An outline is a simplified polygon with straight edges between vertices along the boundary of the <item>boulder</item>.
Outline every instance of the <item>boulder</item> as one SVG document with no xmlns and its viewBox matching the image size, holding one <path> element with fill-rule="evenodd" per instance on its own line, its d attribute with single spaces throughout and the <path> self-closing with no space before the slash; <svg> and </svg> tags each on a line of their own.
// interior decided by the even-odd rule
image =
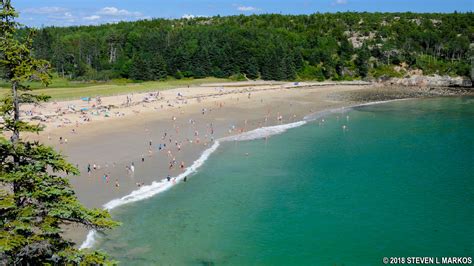
<svg viewBox="0 0 474 266">
<path fill-rule="evenodd" d="M 415 75 L 405 78 L 392 78 L 384 82 L 387 82 L 391 84 L 407 86 L 433 87 L 472 87 L 472 82 L 469 78 L 461 77 L 455 77 L 434 75 L 432 76 Z"/>
</svg>

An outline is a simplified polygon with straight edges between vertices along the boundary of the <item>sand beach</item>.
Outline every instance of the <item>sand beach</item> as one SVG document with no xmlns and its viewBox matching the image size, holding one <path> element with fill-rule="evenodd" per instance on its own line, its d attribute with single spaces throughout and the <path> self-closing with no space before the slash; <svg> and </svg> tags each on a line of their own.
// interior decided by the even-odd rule
<svg viewBox="0 0 474 266">
<path fill-rule="evenodd" d="M 171 186 L 180 182 L 174 178 L 185 171 L 200 156 L 203 151 L 211 147 L 216 139 L 244 133 L 258 128 L 292 123 L 302 121 L 305 116 L 324 110 L 351 106 L 366 102 L 433 95 L 437 95 L 438 91 L 431 91 L 409 88 L 391 88 L 365 82 L 288 83 L 276 82 L 238 82 L 219 84 L 206 84 L 199 86 L 173 89 L 157 92 L 134 94 L 59 102 L 50 102 L 40 106 L 22 106 L 26 119 L 34 121 L 40 117 L 46 129 L 38 135 L 31 135 L 27 138 L 38 139 L 57 148 L 74 164 L 80 169 L 81 174 L 70 179 L 78 197 L 86 206 L 103 208 L 106 203 L 123 197 L 154 182 L 162 182 L 168 178 Z M 84 239 L 86 230 L 81 228 L 74 228 L 67 233 L 75 242 L 80 242 Z M 243 157 L 252 155 L 242 153 Z"/>
</svg>

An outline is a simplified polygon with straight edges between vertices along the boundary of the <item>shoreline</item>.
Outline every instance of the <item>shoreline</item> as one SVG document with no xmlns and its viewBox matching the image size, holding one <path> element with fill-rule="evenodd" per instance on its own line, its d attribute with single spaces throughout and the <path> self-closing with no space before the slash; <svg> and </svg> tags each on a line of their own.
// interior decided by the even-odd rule
<svg viewBox="0 0 474 266">
<path fill-rule="evenodd" d="M 386 87 L 375 85 L 365 85 L 325 84 L 312 87 L 304 84 L 297 88 L 283 88 L 279 85 L 261 90 L 252 90 L 246 86 L 231 90 L 226 94 L 219 93 L 215 96 L 215 88 L 201 87 L 188 88 L 185 94 L 187 104 L 155 109 L 152 105 L 159 106 L 162 102 L 158 101 L 147 106 L 138 106 L 143 112 L 133 114 L 133 108 L 125 107 L 125 111 L 132 115 L 107 120 L 105 118 L 75 127 L 70 126 L 49 129 L 38 136 L 33 137 L 54 146 L 67 156 L 69 161 L 77 165 L 82 173 L 79 177 L 71 177 L 71 183 L 79 199 L 88 207 L 101 207 L 114 200 L 119 200 L 136 191 L 164 182 L 166 175 L 177 177 L 187 172 L 210 146 L 216 143 L 212 141 L 244 134 L 256 129 L 293 123 L 304 120 L 306 116 L 316 113 L 338 108 L 346 108 L 374 101 L 374 99 L 367 98 L 366 94 L 379 95 L 381 91 L 387 91 Z M 184 163 L 185 169 L 167 169 L 167 163 L 171 158 L 156 149 L 156 144 L 167 142 L 176 161 Z M 87 231 L 76 227 L 66 228 L 65 236 L 79 244 L 83 241 Z M 180 88 L 162 92 L 166 100 L 171 101 Z M 86 163 L 96 164 L 100 167 L 88 175 L 85 170 Z M 130 162 L 135 163 L 136 171 L 132 174 L 126 172 L 125 168 L 130 166 Z M 58 135 L 69 139 L 68 143 L 58 144 L 57 139 Z M 110 176 L 111 181 L 103 182 L 100 177 L 106 173 Z M 395 89 L 391 88 L 390 91 L 414 91 L 413 88 Z M 163 132 L 168 133 L 169 141 L 163 138 Z M 173 142 L 180 143 L 179 152 Z M 114 188 L 114 180 L 121 185 Z M 154 144 L 147 147 L 148 140 Z M 75 128 L 75 134 L 68 131 Z M 362 99 L 354 96 L 362 94 Z M 147 155 L 147 149 L 153 151 Z M 431 94 L 422 96 L 439 96 Z M 409 98 L 401 92 L 404 98 Z M 197 139 L 193 132 L 199 135 Z"/>
<path fill-rule="evenodd" d="M 152 184 L 133 191 L 124 197 L 112 200 L 103 205 L 103 209 L 111 210 L 127 204 L 144 200 L 165 192 L 182 182 L 184 178 L 195 173 L 218 148 L 222 142 L 232 142 L 249 141 L 261 139 L 285 133 L 289 129 L 297 128 L 316 121 L 334 113 L 344 113 L 350 111 L 355 108 L 359 107 L 383 104 L 393 102 L 418 99 L 416 98 L 402 98 L 398 99 L 393 99 L 363 103 L 323 110 L 307 115 L 302 120 L 287 124 L 272 126 L 257 128 L 251 131 L 243 132 L 239 134 L 221 138 L 214 141 L 213 145 L 209 148 L 203 151 L 201 155 L 190 167 L 186 169 L 184 173 L 172 178 L 173 182 L 166 182 L 166 179 L 159 182 L 153 182 Z M 80 244 L 80 249 L 88 248 L 92 248 L 96 242 L 97 231 L 91 229 L 87 234 L 86 239 Z"/>
<path fill-rule="evenodd" d="M 222 142 L 233 142 L 248 141 L 266 138 L 270 136 L 282 134 L 289 129 L 296 128 L 307 124 L 325 116 L 335 111 L 354 108 L 355 107 L 374 104 L 380 104 L 399 100 L 388 100 L 383 102 L 376 102 L 337 108 L 319 111 L 304 117 L 303 120 L 287 124 L 265 127 L 257 128 L 251 131 L 243 132 L 239 134 L 221 138 L 214 141 L 213 145 L 209 148 L 203 151 L 200 157 L 183 173 L 173 178 L 173 182 L 166 182 L 166 180 L 162 180 L 159 182 L 154 181 L 150 185 L 140 188 L 121 198 L 114 199 L 103 205 L 103 208 L 109 210 L 131 203 L 147 199 L 168 190 L 182 182 L 184 178 L 195 173 L 205 162 L 219 147 Z M 87 234 L 86 238 L 80 246 L 80 249 L 92 248 L 96 241 L 97 232 L 94 230 L 90 230 Z M 320 114 L 317 118 L 312 119 L 308 119 L 309 116 L 312 116 Z M 252 135 L 252 133 L 256 133 L 256 135 Z"/>
</svg>

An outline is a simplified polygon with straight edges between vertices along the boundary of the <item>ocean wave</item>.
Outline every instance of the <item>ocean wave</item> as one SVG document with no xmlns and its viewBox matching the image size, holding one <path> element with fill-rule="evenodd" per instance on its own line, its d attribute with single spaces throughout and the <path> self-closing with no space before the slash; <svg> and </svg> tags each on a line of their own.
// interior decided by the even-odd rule
<svg viewBox="0 0 474 266">
<path fill-rule="evenodd" d="M 354 105 L 337 108 L 330 109 L 316 112 L 308 115 L 303 118 L 304 121 L 311 122 L 327 116 L 327 115 L 334 114 L 338 114 L 345 113 L 356 108 L 361 107 L 375 105 L 399 101 L 410 100 L 414 98 L 404 98 L 402 99 L 394 99 L 390 100 L 378 101 L 363 103 L 356 104 Z"/>
<path fill-rule="evenodd" d="M 164 179 L 160 181 L 155 181 L 148 185 L 142 187 L 121 198 L 112 200 L 103 205 L 104 209 L 111 210 L 119 206 L 133 202 L 139 201 L 153 196 L 169 189 L 181 181 L 187 176 L 195 172 L 198 168 L 202 166 L 209 157 L 219 146 L 221 142 L 230 141 L 240 141 L 264 138 L 264 137 L 282 133 L 288 129 L 300 126 L 305 124 L 305 121 L 302 121 L 294 123 L 260 128 L 234 136 L 226 137 L 216 140 L 211 147 L 205 150 L 197 160 L 181 174 L 173 178 L 173 182 L 169 182 Z"/>
<path fill-rule="evenodd" d="M 153 196 L 169 189 L 183 180 L 187 176 L 195 172 L 209 157 L 219 146 L 221 142 L 238 141 L 244 141 L 260 139 L 283 133 L 289 129 L 299 127 L 307 123 L 326 116 L 330 114 L 347 112 L 348 111 L 355 107 L 391 102 L 397 100 L 391 100 L 385 101 L 374 102 L 345 107 L 331 109 L 318 112 L 305 116 L 302 121 L 286 124 L 273 126 L 263 127 L 236 135 L 221 138 L 215 141 L 211 147 L 204 151 L 196 161 L 181 174 L 173 178 L 175 182 L 168 182 L 167 180 L 155 181 L 151 184 L 140 188 L 121 198 L 112 200 L 103 205 L 104 209 L 110 210 L 123 205 L 149 198 Z M 91 248 L 94 244 L 96 239 L 97 233 L 95 230 L 90 230 L 87 235 L 86 239 L 79 248 Z"/>
<path fill-rule="evenodd" d="M 310 114 L 304 117 L 304 121 L 311 122 L 316 120 L 327 116 L 331 114 L 340 113 L 344 113 L 350 110 L 351 110 L 352 107 L 340 107 L 342 108 L 337 108 L 321 111 Z"/>
<path fill-rule="evenodd" d="M 81 245 L 79 249 L 90 248 L 94 245 L 97 233 L 96 230 L 90 230 L 87 235 L 85 240 Z"/>
<path fill-rule="evenodd" d="M 164 179 L 160 181 L 155 181 L 148 185 L 142 187 L 121 198 L 114 199 L 103 205 L 104 209 L 111 210 L 117 207 L 130 203 L 146 199 L 151 197 L 157 194 L 165 191 L 169 189 L 183 180 L 187 176 L 191 174 L 197 170 L 220 145 L 220 141 L 215 141 L 211 147 L 205 150 L 197 160 L 181 174 L 173 178 L 173 182 L 169 182 Z M 97 233 L 95 230 L 90 230 L 87 235 L 86 239 L 81 245 L 79 249 L 90 248 L 94 245 Z"/>
<path fill-rule="evenodd" d="M 230 136 L 219 139 L 219 141 L 244 141 L 260 139 L 265 138 L 269 136 L 280 134 L 285 132 L 286 130 L 304 125 L 307 121 L 300 121 L 296 122 L 287 124 L 272 126 L 259 128 L 233 136 Z"/>
<path fill-rule="evenodd" d="M 151 184 L 140 188 L 121 198 L 114 199 L 103 205 L 104 209 L 110 210 L 123 205 L 149 198 L 153 196 L 169 189 L 183 180 L 187 176 L 195 172 L 209 157 L 219 146 L 221 142 L 232 141 L 242 141 L 259 139 L 278 134 L 284 133 L 286 130 L 304 125 L 307 121 L 301 121 L 293 123 L 259 128 L 233 136 L 226 137 L 216 140 L 211 147 L 204 151 L 198 159 L 180 175 L 173 177 L 174 181 L 169 183 L 167 180 L 155 181 Z M 81 244 L 80 249 L 88 248 L 92 248 L 96 241 L 97 231 L 93 230 L 90 230 L 87 235 L 86 240 Z"/>
</svg>

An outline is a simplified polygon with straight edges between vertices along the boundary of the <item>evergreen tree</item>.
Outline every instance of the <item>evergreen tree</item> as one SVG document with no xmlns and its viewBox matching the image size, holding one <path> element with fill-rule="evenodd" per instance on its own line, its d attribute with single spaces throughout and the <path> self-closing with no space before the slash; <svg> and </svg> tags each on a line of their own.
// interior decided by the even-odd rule
<svg viewBox="0 0 474 266">
<path fill-rule="evenodd" d="M 246 68 L 244 72 L 249 79 L 257 79 L 259 76 L 258 67 L 258 63 L 255 57 L 250 57 L 246 66 Z"/>
<path fill-rule="evenodd" d="M 53 39 L 49 31 L 45 29 L 43 29 L 38 31 L 34 39 L 33 45 L 33 49 L 35 57 L 38 58 L 48 60 L 50 59 L 52 52 L 52 48 L 51 46 L 53 42 Z"/>
<path fill-rule="evenodd" d="M 368 66 L 368 60 L 370 56 L 370 54 L 366 45 L 364 44 L 357 52 L 357 57 L 355 61 L 355 65 L 357 66 L 359 75 L 361 77 L 365 77 L 367 76 L 369 67 Z"/>
<path fill-rule="evenodd" d="M 149 80 L 150 74 L 150 70 L 146 61 L 142 59 L 139 55 L 135 55 L 132 59 L 132 63 L 131 63 L 129 75 L 131 79 L 144 81 Z"/>
<path fill-rule="evenodd" d="M 36 79 L 45 84 L 49 84 L 48 62 L 35 59 L 31 56 L 32 38 L 31 33 L 22 39 L 14 38 L 18 25 L 14 20 L 18 16 L 8 0 L 0 0 L 0 64 L 4 70 L 2 78 L 10 83 L 11 92 L 1 99 L 0 112 L 2 119 L 0 126 L 0 225 L 0 260 L 2 265 L 100 265 L 113 263 L 101 252 L 76 249 L 73 243 L 63 239 L 61 226 L 68 224 L 81 224 L 91 229 L 102 230 L 114 227 L 117 223 L 111 220 L 108 211 L 85 208 L 77 199 L 65 175 L 78 174 L 78 170 L 51 148 L 37 142 L 21 140 L 20 132 L 39 132 L 42 128 L 38 125 L 31 125 L 20 120 L 20 104 L 25 102 L 34 103 L 47 100 L 46 96 L 29 93 L 27 86 L 23 85 L 25 81 Z M 11 135 L 9 140 L 4 135 Z"/>
<path fill-rule="evenodd" d="M 196 78 L 203 78 L 211 74 L 211 64 L 208 51 L 204 48 L 195 55 L 193 62 L 193 73 Z"/>
<path fill-rule="evenodd" d="M 287 80 L 294 80 L 296 76 L 296 69 L 295 64 L 291 55 L 286 55 L 282 63 L 284 67 L 284 79 Z"/>
<path fill-rule="evenodd" d="M 166 79 L 167 75 L 167 70 L 166 63 L 163 58 L 160 54 L 155 54 L 152 58 L 149 64 L 149 69 L 150 75 L 149 79 L 152 80 L 159 80 Z"/>
<path fill-rule="evenodd" d="M 275 75 L 274 74 L 271 54 L 267 52 L 268 53 L 265 53 L 261 61 L 261 71 L 260 69 L 262 79 L 267 80 L 271 80 L 273 79 Z"/>
<path fill-rule="evenodd" d="M 134 58 L 145 61 L 143 66 L 153 67 L 152 57 L 156 54 L 162 55 L 169 75 L 175 75 L 179 69 L 185 77 L 202 77 L 211 75 L 224 78 L 240 73 L 254 77 L 258 71 L 262 78 L 287 79 L 288 66 L 281 61 L 290 53 L 297 73 L 304 77 L 308 72 L 323 71 L 326 79 L 339 77 L 341 67 L 333 61 L 340 60 L 342 65 L 354 70 L 346 73 L 360 76 L 368 74 L 367 64 L 363 64 L 364 54 L 357 60 L 361 45 L 366 44 L 376 66 L 406 64 L 412 69 L 419 68 L 426 73 L 434 73 L 456 75 L 467 75 L 466 66 L 471 65 L 469 53 L 470 44 L 474 42 L 474 13 L 470 12 L 454 14 L 430 14 L 400 13 L 396 15 L 385 13 L 361 13 L 346 12 L 334 14 L 321 14 L 290 16 L 280 15 L 266 15 L 218 17 L 189 21 L 160 19 L 95 26 L 55 27 L 46 27 L 34 38 L 34 54 L 50 61 L 59 74 L 79 79 L 104 76 L 99 72 L 112 73 L 116 76 L 132 78 L 130 66 Z M 135 71 L 139 79 L 154 79 L 155 74 L 141 71 Z M 424 58 L 431 58 L 428 64 L 419 64 Z M 18 35 L 26 35 L 27 29 L 19 30 Z M 269 61 L 279 68 L 271 70 Z M 307 62 L 314 68 L 307 68 L 303 62 Z M 278 58 L 263 58 L 276 54 Z"/>
</svg>

